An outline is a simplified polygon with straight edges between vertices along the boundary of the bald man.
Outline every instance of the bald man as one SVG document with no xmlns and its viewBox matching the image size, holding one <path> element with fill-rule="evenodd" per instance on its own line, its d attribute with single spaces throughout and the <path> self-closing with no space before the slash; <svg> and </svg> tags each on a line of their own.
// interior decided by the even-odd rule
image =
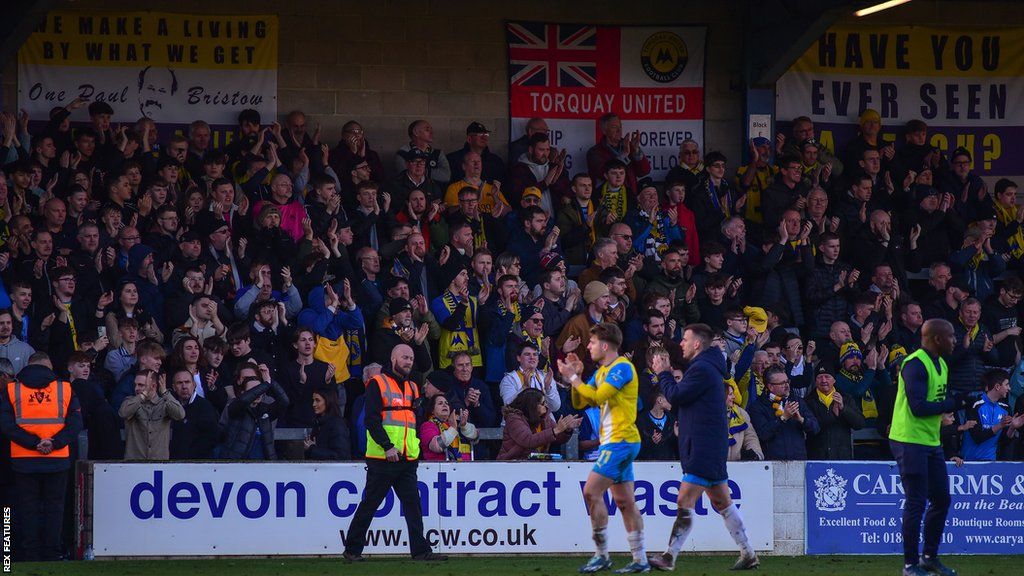
<svg viewBox="0 0 1024 576">
<path fill-rule="evenodd" d="M 891 450 L 898 464 L 906 498 L 903 516 L 904 576 L 925 576 L 932 573 L 941 576 L 956 576 L 956 572 L 940 563 L 937 554 L 951 500 L 948 485 L 948 476 L 940 436 L 943 414 L 953 412 L 966 404 L 967 396 L 947 397 L 948 368 L 942 357 L 951 355 L 956 343 L 952 323 L 942 319 L 931 319 L 924 323 L 922 330 L 922 348 L 909 355 L 903 362 L 900 372 L 890 434 Z M 924 516 L 924 538 L 923 555 L 919 555 L 919 537 L 921 530 L 922 516 Z M 927 501 L 927 515 L 924 514 Z"/>
<path fill-rule="evenodd" d="M 447 561 L 447 555 L 434 553 L 424 536 L 421 502 L 417 481 L 417 472 L 420 444 L 417 436 L 415 407 L 420 396 L 417 384 L 408 378 L 414 364 L 414 350 L 406 344 L 399 344 L 393 348 L 390 359 L 391 366 L 368 380 L 365 395 L 365 411 L 367 476 L 363 498 L 354 515 L 347 534 L 341 534 L 345 550 L 342 556 L 349 562 L 363 561 L 362 551 L 366 544 L 366 533 L 378 507 L 392 488 L 402 505 L 408 530 L 410 551 L 414 560 L 427 561 Z"/>
</svg>

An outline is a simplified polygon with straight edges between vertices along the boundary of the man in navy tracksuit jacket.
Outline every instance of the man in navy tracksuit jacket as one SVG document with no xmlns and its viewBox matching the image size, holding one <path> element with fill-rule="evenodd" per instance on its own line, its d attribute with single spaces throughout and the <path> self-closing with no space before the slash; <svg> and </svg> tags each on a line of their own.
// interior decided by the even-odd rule
<svg viewBox="0 0 1024 576">
<path fill-rule="evenodd" d="M 679 425 L 678 442 L 679 454 L 683 475 L 679 488 L 677 518 L 673 526 L 667 551 L 662 555 L 650 558 L 650 565 L 661 570 L 673 570 L 676 558 L 692 527 L 693 510 L 702 493 L 707 493 L 715 510 L 721 515 L 734 540 L 741 549 L 741 556 L 732 569 L 751 569 L 758 566 L 759 561 L 748 540 L 740 513 L 731 499 L 726 464 L 728 453 L 728 420 L 726 415 L 725 388 L 726 363 L 722 352 L 711 344 L 714 333 L 707 324 L 690 324 L 684 331 L 680 346 L 689 365 L 681 381 L 677 383 L 672 376 L 670 363 L 667 356 L 656 356 L 653 368 L 663 392 L 675 411 Z"/>
</svg>

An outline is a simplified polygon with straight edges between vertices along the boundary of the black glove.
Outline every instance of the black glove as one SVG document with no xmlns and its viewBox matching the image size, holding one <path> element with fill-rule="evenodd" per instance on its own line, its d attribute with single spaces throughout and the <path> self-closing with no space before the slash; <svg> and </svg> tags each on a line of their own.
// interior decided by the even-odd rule
<svg viewBox="0 0 1024 576">
<path fill-rule="evenodd" d="M 972 406 L 975 400 L 975 398 L 970 393 L 964 392 L 953 395 L 954 404 L 953 410 L 956 411 Z"/>
<path fill-rule="evenodd" d="M 758 461 L 763 460 L 757 453 L 751 450 L 744 448 L 741 451 L 741 461 Z"/>
</svg>

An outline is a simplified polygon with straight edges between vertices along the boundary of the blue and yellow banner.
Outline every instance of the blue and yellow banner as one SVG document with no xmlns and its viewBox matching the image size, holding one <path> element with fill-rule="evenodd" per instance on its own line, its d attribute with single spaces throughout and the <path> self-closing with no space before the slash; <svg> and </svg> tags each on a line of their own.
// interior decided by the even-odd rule
<svg viewBox="0 0 1024 576">
<path fill-rule="evenodd" d="M 973 154 L 975 171 L 987 176 L 1024 174 L 1021 157 L 1010 152 L 1024 146 L 1024 110 L 1016 105 L 1024 95 L 1024 29 L 957 29 L 917 27 L 836 26 L 824 33 L 776 83 L 778 124 L 788 136 L 788 123 L 798 116 L 810 116 L 824 144 L 837 153 L 857 134 L 857 117 L 868 108 L 880 112 L 884 140 L 903 144 L 903 129 L 907 121 L 917 118 L 928 123 L 930 143 L 946 153 L 963 146 Z"/>
</svg>

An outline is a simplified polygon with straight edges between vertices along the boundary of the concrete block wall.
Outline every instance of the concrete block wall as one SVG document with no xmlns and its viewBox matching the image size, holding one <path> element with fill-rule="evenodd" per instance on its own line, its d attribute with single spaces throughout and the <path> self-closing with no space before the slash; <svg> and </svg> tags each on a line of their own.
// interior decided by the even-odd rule
<svg viewBox="0 0 1024 576">
<path fill-rule="evenodd" d="M 706 137 L 709 148 L 722 150 L 731 158 L 739 159 L 743 125 L 743 94 L 739 85 L 741 57 L 742 0 L 707 2 L 576 0 L 524 0 L 514 3 L 461 0 L 289 0 L 230 0 L 214 3 L 203 0 L 146 1 L 146 10 L 198 13 L 277 13 L 280 19 L 279 42 L 278 111 L 282 115 L 293 109 L 305 110 L 312 124 L 321 122 L 326 141 L 335 145 L 345 122 L 354 118 L 363 124 L 371 144 L 382 156 L 385 166 L 391 166 L 392 153 L 407 141 L 407 124 L 418 118 L 427 118 L 434 126 L 436 145 L 447 151 L 463 146 L 466 126 L 473 121 L 481 121 L 492 131 L 491 144 L 496 153 L 504 155 L 509 141 L 507 73 L 504 21 L 527 20 L 605 24 L 701 24 L 709 26 L 706 84 Z M 134 0 L 63 0 L 56 9 L 79 11 L 140 10 L 140 3 Z M 17 104 L 17 65 L 13 61 L 3 71 L 4 106 L 10 110 Z"/>
<path fill-rule="evenodd" d="M 786 461 L 777 461 L 773 464 L 774 492 L 774 530 L 775 538 L 773 554 L 783 556 L 802 555 L 804 551 L 806 518 L 805 499 L 805 481 L 804 462 Z"/>
<path fill-rule="evenodd" d="M 326 141 L 336 143 L 343 123 L 356 118 L 368 129 L 368 138 L 390 167 L 392 152 L 406 142 L 406 126 L 416 118 L 427 118 L 434 125 L 437 145 L 446 151 L 462 146 L 465 126 L 471 121 L 481 121 L 492 130 L 492 147 L 503 155 L 508 137 L 507 68 L 503 23 L 510 19 L 607 24 L 704 24 L 709 26 L 706 84 L 706 148 L 722 150 L 737 166 L 744 132 L 743 95 L 741 84 L 744 0 L 721 0 L 717 2 L 681 2 L 669 0 L 521 0 L 515 3 L 462 0 L 227 0 L 213 4 L 205 0 L 62 0 L 55 9 L 82 11 L 150 10 L 195 13 L 271 13 L 280 16 L 280 32 L 278 111 L 282 114 L 299 107 L 324 126 Z M 844 17 L 845 22 L 894 25 L 1004 26 L 1024 19 L 1024 3 L 1003 1 L 952 2 L 936 0 L 921 0 L 862 19 Z M 17 100 L 17 65 L 12 59 L 2 71 L 3 108 L 14 110 Z"/>
</svg>

